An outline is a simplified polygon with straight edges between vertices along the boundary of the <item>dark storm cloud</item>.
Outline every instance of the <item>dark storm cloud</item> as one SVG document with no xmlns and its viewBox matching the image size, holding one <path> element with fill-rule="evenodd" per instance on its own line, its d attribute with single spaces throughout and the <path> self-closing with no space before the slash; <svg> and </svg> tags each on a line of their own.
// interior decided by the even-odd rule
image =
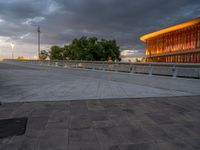
<svg viewBox="0 0 200 150">
<path fill-rule="evenodd" d="M 146 33 L 171 25 L 200 16 L 200 0 L 10 0 L 8 1 L 0 0 L 0 19 L 4 20 L 4 22 L 0 22 L 0 36 L 7 36 L 19 42 L 34 43 L 35 41 L 35 28 L 32 24 L 40 24 L 42 31 L 42 43 L 51 45 L 54 44 L 62 44 L 69 43 L 73 38 L 83 36 L 81 35 L 92 36 L 96 36 L 100 38 L 116 39 L 121 47 L 121 49 L 134 49 L 144 51 L 144 44 L 139 40 L 139 36 Z"/>
</svg>

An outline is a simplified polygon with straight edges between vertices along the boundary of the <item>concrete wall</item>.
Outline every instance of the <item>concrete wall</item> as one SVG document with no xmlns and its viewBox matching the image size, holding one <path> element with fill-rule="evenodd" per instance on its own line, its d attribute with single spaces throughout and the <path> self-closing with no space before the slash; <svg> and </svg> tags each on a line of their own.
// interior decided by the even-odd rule
<svg viewBox="0 0 200 150">
<path fill-rule="evenodd" d="M 200 80 L 200 64 L 174 63 L 131 63 L 115 62 L 111 63 L 105 62 L 85 61 L 52 61 L 48 60 L 44 61 L 32 60 L 10 60 L 6 59 L 8 60 L 4 60 L 4 62 L 13 63 L 22 63 L 34 65 L 39 65 L 50 66 L 68 68 L 79 68 L 88 69 L 99 70 L 110 71 L 123 72 L 140 74 L 157 75 L 165 76 L 180 77 L 195 78 L 199 78 Z"/>
</svg>

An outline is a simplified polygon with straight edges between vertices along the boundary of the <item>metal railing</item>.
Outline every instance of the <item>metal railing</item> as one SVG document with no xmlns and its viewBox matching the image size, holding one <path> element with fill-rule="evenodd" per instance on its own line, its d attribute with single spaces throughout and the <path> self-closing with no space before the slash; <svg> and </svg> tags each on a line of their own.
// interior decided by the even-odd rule
<svg viewBox="0 0 200 150">
<path fill-rule="evenodd" d="M 200 64 L 184 63 L 134 63 L 116 62 L 108 63 L 110 62 L 96 61 L 69 61 L 53 60 L 55 61 L 49 60 L 42 61 L 38 60 L 12 60 L 6 59 L 5 62 L 16 63 L 23 63 L 27 64 L 36 65 L 50 66 L 68 68 L 72 69 L 72 68 L 100 70 L 108 71 L 123 72 L 139 74 L 157 75 L 164 76 L 179 77 L 196 78 L 200 79 Z"/>
</svg>

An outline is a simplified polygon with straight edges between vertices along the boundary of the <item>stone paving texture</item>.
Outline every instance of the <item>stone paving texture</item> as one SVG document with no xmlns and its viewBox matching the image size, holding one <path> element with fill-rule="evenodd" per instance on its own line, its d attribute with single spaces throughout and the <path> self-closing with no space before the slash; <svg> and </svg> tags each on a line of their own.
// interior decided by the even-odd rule
<svg viewBox="0 0 200 150">
<path fill-rule="evenodd" d="M 185 96 L 183 97 L 147 98 L 123 99 L 87 100 L 46 102 L 32 102 L 6 103 L 0 106 L 0 119 L 19 117 L 28 117 L 28 122 L 25 135 L 0 139 L 0 150 L 200 150 L 200 96 Z"/>
<path fill-rule="evenodd" d="M 200 80 L 196 79 L 184 79 L 180 78 L 164 77 L 144 75 L 140 75 L 125 73 L 99 71 L 57 68 L 53 67 L 35 66 L 27 64 L 10 64 L 0 63 L 0 101 L 4 102 L 43 101 L 73 100 L 90 99 L 118 98 L 126 98 L 149 97 L 183 96 L 194 95 L 200 95 Z"/>
</svg>

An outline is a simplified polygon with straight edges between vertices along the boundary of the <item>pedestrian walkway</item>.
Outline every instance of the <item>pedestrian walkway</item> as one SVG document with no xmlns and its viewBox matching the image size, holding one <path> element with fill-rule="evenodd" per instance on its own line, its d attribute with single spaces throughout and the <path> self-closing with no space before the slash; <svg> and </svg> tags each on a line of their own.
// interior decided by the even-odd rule
<svg viewBox="0 0 200 150">
<path fill-rule="evenodd" d="M 145 75 L 141 75 L 125 73 L 114 72 L 98 71 L 89 70 L 73 69 L 68 69 L 52 67 L 36 66 L 26 64 L 16 65 L 10 64 L 0 63 L 0 101 L 5 102 L 12 102 L 35 101 L 49 101 L 70 100 L 74 100 L 116 98 L 128 98 L 151 97 L 181 96 L 200 95 L 200 80 L 196 79 L 187 79 L 166 77 L 162 77 Z"/>
</svg>

